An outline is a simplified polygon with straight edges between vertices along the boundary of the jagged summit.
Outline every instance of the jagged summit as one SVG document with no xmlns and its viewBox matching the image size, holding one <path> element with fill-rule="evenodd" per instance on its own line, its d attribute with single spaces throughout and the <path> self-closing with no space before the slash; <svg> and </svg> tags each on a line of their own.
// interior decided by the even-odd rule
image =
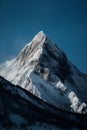
<svg viewBox="0 0 87 130">
<path fill-rule="evenodd" d="M 37 34 L 36 35 L 34 38 L 35 39 L 46 38 L 46 34 L 42 31 L 41 31 Z"/>
<path fill-rule="evenodd" d="M 41 31 L 36 35 L 35 36 L 32 41 L 27 44 L 21 51 L 19 54 L 19 55 L 22 54 L 27 56 L 28 55 L 33 51 L 37 51 L 35 50 L 39 47 L 40 49 L 41 45 L 42 47 L 45 42 L 47 38 L 46 37 L 45 33 L 42 31 Z"/>
<path fill-rule="evenodd" d="M 16 58 L 22 61 L 25 61 L 26 64 L 26 61 L 29 62 L 27 61 L 31 59 L 31 63 L 34 63 L 34 61 L 38 63 L 37 66 L 41 66 L 39 68 L 43 68 L 42 65 L 43 66 L 47 68 L 51 68 L 49 69 L 54 72 L 51 73 L 56 73 L 56 75 L 57 75 L 62 79 L 60 80 L 64 80 L 66 76 L 70 73 L 71 73 L 70 70 L 70 64 L 69 66 L 68 61 L 65 54 L 64 53 L 59 47 L 49 40 L 49 39 L 42 31 L 38 33 L 29 44 L 27 44 L 24 48 L 19 54 L 18 58 Z M 55 62 L 55 64 L 52 63 Z M 56 68 L 58 67 L 59 69 Z M 35 68 L 37 68 L 36 66 Z M 54 68 L 56 69 L 53 69 Z"/>
<path fill-rule="evenodd" d="M 17 58 L 17 59 L 20 63 L 19 65 L 21 68 L 21 64 L 25 65 L 29 62 L 32 66 L 33 63 L 36 63 L 36 65 L 34 64 L 35 65 L 34 68 L 38 73 L 38 70 L 41 74 L 42 72 L 41 73 L 42 69 L 44 72 L 44 67 L 49 69 L 52 74 L 58 75 L 61 80 L 64 81 L 67 76 L 67 75 L 71 73 L 70 69 L 70 65 L 69 64 L 66 56 L 62 50 L 56 45 L 50 41 L 48 37 L 42 32 L 42 31 L 38 33 L 29 44 L 26 45 L 19 54 Z M 48 76 L 52 78 L 50 79 L 53 80 L 52 76 Z M 55 63 L 55 64 L 52 63 L 56 62 Z M 38 67 L 39 69 L 39 70 L 37 69 Z M 58 67 L 59 69 L 56 68 Z"/>
<path fill-rule="evenodd" d="M 0 75 L 4 77 L 8 80 L 12 82 L 14 84 L 19 85 L 23 88 L 27 90 L 44 101 L 56 106 L 62 109 L 72 110 L 76 112 L 87 112 L 86 106 L 87 100 L 87 90 L 86 92 L 87 86 L 87 76 L 82 74 L 68 59 L 63 51 L 47 37 L 43 31 L 40 31 L 33 39 L 33 40 L 24 47 L 20 52 L 18 56 L 14 59 L 5 63 L 3 66 L 0 66 Z"/>
<path fill-rule="evenodd" d="M 63 51 L 56 45 L 51 41 L 50 40 L 43 31 L 41 31 L 36 35 L 35 36 L 32 41 L 25 46 L 20 52 L 17 58 L 17 59 L 21 59 L 22 57 L 22 60 L 29 57 L 29 58 L 34 54 L 35 56 L 34 52 L 35 53 L 39 52 L 38 53 L 37 59 L 38 58 L 43 54 L 47 52 L 45 51 L 50 51 L 46 53 L 50 53 L 50 54 L 54 53 L 52 54 L 56 56 L 54 56 L 57 60 L 56 55 L 57 52 L 59 54 L 57 55 L 62 55 L 63 53 Z"/>
<path fill-rule="evenodd" d="M 46 34 L 42 31 L 41 31 L 37 34 L 36 34 L 32 41 L 33 42 L 35 42 L 39 44 L 43 44 L 47 38 Z"/>
</svg>

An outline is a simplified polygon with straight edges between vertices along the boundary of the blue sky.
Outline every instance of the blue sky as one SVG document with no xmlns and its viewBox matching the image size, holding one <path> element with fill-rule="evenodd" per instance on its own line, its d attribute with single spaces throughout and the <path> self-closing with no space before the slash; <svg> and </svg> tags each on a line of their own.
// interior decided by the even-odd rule
<svg viewBox="0 0 87 130">
<path fill-rule="evenodd" d="M 0 63 L 1 63 L 16 56 L 19 52 L 25 45 L 27 43 L 32 40 L 33 36 L 39 32 L 39 31 L 43 30 L 47 35 L 53 42 L 58 44 L 60 48 L 62 48 L 70 60 L 83 72 L 87 73 L 87 0 L 0 0 Z"/>
</svg>

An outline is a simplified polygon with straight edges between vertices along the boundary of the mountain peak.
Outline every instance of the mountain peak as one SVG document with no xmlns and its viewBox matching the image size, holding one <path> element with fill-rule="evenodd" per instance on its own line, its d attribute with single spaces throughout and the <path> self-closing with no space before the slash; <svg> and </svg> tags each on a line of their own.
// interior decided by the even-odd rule
<svg viewBox="0 0 87 130">
<path fill-rule="evenodd" d="M 55 50 L 55 45 L 53 45 L 53 44 L 46 35 L 43 31 L 40 31 L 39 33 L 35 35 L 35 36 L 32 40 L 32 41 L 27 44 L 26 45 L 20 52 L 17 58 L 18 59 L 23 59 L 25 57 L 29 57 L 29 56 L 34 54 L 35 56 L 35 53 L 42 54 L 43 48 L 47 49 L 44 47 L 47 46 L 53 50 L 53 47 Z"/>
<path fill-rule="evenodd" d="M 24 88 L 32 93 L 36 96 L 49 103 L 55 106 L 57 106 L 61 108 L 70 110 L 73 109 L 73 111 L 78 112 L 86 111 L 85 108 L 86 108 L 86 104 L 83 103 L 87 103 L 87 90 L 86 92 L 87 86 L 87 76 L 85 76 L 79 72 L 79 70 L 74 67 L 74 66 L 67 58 L 65 54 L 57 45 L 53 44 L 51 40 L 47 37 L 43 31 L 40 31 L 33 39 L 33 40 L 24 47 L 19 54 L 14 60 L 7 62 L 3 66 L 0 66 L 0 75 L 4 77 L 8 80 L 12 82 L 12 83 L 20 86 Z"/>
<path fill-rule="evenodd" d="M 36 42 L 40 43 L 44 42 L 46 39 L 46 34 L 42 31 L 41 31 L 37 34 L 36 34 L 32 41 L 33 42 L 38 43 Z"/>
<path fill-rule="evenodd" d="M 40 33 L 39 31 L 37 35 L 43 36 L 47 36 L 46 35 L 41 29 Z"/>
</svg>

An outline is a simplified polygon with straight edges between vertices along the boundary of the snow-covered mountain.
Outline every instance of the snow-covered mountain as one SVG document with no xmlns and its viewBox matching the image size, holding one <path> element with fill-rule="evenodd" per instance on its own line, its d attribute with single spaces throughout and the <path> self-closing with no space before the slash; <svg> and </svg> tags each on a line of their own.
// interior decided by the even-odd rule
<svg viewBox="0 0 87 130">
<path fill-rule="evenodd" d="M 46 35 L 41 31 L 35 36 L 33 40 L 24 47 L 16 58 L 10 61 L 8 61 L 4 64 L 0 66 L 0 75 L 7 79 L 8 80 L 12 83 L 16 85 L 18 85 L 27 90 L 44 101 L 55 106 L 64 110 L 77 112 L 80 113 L 87 113 L 87 75 L 80 72 L 67 58 L 65 54 L 56 44 L 52 43 Z"/>
<path fill-rule="evenodd" d="M 69 130 L 76 129 L 87 129 L 87 114 L 75 114 L 70 112 L 66 112 L 53 106 L 46 103 L 41 100 L 26 90 L 18 86 L 13 85 L 2 77 L 0 77 L 0 130 L 60 130 L 65 129 Z"/>
</svg>

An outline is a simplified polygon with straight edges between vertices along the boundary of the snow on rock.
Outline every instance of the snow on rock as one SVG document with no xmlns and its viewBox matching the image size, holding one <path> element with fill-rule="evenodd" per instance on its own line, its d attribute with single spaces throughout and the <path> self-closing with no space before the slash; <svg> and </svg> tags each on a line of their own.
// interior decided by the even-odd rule
<svg viewBox="0 0 87 130">
<path fill-rule="evenodd" d="M 83 104 L 82 102 L 78 109 L 78 113 L 87 113 L 87 103 L 86 105 L 83 101 Z"/>
<path fill-rule="evenodd" d="M 69 93 L 69 97 L 71 104 L 71 108 L 75 111 L 73 112 L 83 113 L 87 112 L 87 105 L 85 103 L 81 103 L 81 102 L 73 91 Z"/>
<path fill-rule="evenodd" d="M 59 81 L 56 86 L 57 88 L 63 91 L 66 91 L 67 89 L 64 84 Z"/>
</svg>

